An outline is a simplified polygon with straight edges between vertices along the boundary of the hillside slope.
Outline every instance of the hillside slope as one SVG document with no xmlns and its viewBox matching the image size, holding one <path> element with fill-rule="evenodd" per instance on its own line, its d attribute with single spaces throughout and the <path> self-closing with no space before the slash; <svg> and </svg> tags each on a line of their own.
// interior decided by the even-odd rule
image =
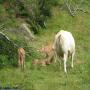
<svg viewBox="0 0 90 90">
<path fill-rule="evenodd" d="M 21 90 L 89 90 L 90 88 L 90 53 L 90 15 L 89 13 L 85 13 L 79 10 L 75 16 L 75 17 L 70 16 L 66 10 L 61 10 L 60 7 L 53 7 L 51 11 L 52 13 L 52 17 L 47 20 L 46 25 L 46 29 L 41 29 L 39 33 L 39 34 L 36 35 L 36 40 L 29 43 L 29 45 L 35 49 L 32 56 L 28 55 L 26 55 L 26 66 L 24 72 L 21 72 L 18 68 L 10 67 L 6 67 L 0 70 L 0 83 L 1 87 L 9 87 L 11 88 L 16 87 L 20 89 Z M 38 66 L 39 67 L 35 67 L 32 65 L 32 61 L 37 58 L 41 58 L 42 54 L 38 54 L 36 50 L 42 47 L 42 45 L 46 45 L 46 43 L 53 43 L 55 34 L 62 29 L 63 29 L 71 32 L 73 35 L 75 39 L 76 45 L 76 51 L 74 63 L 74 67 L 72 70 L 70 66 L 71 62 L 69 60 L 68 62 L 67 71 L 68 69 L 68 74 L 66 75 L 63 70 L 63 64 L 59 67 L 58 61 L 57 63 L 54 63 L 46 67 L 42 67 Z M 89 11 L 90 7 L 85 6 Z M 30 49 L 32 48 L 27 48 Z"/>
</svg>

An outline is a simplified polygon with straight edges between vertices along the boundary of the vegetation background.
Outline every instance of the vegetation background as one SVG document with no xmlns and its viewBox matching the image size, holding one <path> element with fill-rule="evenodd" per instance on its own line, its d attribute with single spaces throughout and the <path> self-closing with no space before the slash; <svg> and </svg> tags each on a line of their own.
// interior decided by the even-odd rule
<svg viewBox="0 0 90 90">
<path fill-rule="evenodd" d="M 4 38 L 0 35 L 0 87 L 4 88 L 5 87 L 9 87 L 11 88 L 16 87 L 20 89 L 21 90 L 89 90 L 90 88 L 90 37 L 90 0 L 0 0 L 0 32 L 2 32 L 7 36 L 8 36 L 11 41 L 9 42 Z M 74 63 L 74 67 L 75 68 L 71 69 L 70 64 L 70 59 L 68 62 L 68 67 L 67 65 L 68 70 L 68 74 L 66 75 L 63 70 L 63 63 L 59 68 L 59 66 L 58 62 L 50 65 L 46 67 L 39 67 L 41 66 L 35 67 L 31 64 L 33 60 L 39 58 L 37 59 L 43 58 L 43 54 L 42 54 L 36 51 L 47 43 L 53 43 L 55 34 L 62 29 L 63 29 L 71 32 L 73 35 L 75 39 L 76 43 L 76 53 Z M 17 48 L 20 47 L 24 47 L 26 51 L 26 56 L 25 69 L 22 73 L 20 70 L 17 66 Z M 20 32 L 20 27 L 22 23 L 27 23 L 30 29 L 35 35 L 35 40 L 33 41 L 26 39 L 24 34 Z M 17 47 L 13 47 L 13 43 L 17 45 Z"/>
</svg>

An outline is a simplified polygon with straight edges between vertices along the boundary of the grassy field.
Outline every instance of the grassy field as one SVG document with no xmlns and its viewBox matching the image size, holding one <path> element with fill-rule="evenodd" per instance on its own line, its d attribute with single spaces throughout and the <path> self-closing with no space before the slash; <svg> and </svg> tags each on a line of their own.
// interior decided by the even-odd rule
<svg viewBox="0 0 90 90">
<path fill-rule="evenodd" d="M 72 70 L 70 66 L 70 61 L 68 61 L 68 65 L 67 68 L 68 72 L 67 75 L 65 74 L 63 69 L 63 65 L 62 64 L 60 69 L 59 66 L 58 62 L 56 63 L 54 63 L 46 67 L 40 67 L 34 68 L 31 63 L 34 58 L 35 60 L 34 56 L 31 60 L 30 56 L 26 62 L 26 66 L 24 72 L 21 72 L 19 68 L 10 67 L 6 67 L 0 70 L 0 87 L 9 87 L 13 88 L 14 87 L 18 87 L 19 89 L 20 90 L 90 90 L 90 14 L 84 13 L 79 11 L 75 17 L 71 17 L 66 11 L 59 11 L 61 10 L 57 7 L 56 7 L 52 9 L 52 16 L 51 18 L 47 20 L 46 27 L 46 29 L 41 30 L 39 34 L 36 36 L 37 40 L 30 43 L 31 46 L 37 48 L 37 49 L 39 48 L 47 42 L 49 43 L 53 43 L 54 39 L 55 33 L 61 29 L 63 29 L 72 32 L 76 42 L 76 53 L 74 63 L 74 67 Z"/>
</svg>

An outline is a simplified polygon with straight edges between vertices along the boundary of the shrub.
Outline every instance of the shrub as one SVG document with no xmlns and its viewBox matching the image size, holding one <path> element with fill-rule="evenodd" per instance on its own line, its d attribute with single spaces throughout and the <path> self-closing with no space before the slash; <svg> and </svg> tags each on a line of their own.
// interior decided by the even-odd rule
<svg viewBox="0 0 90 90">
<path fill-rule="evenodd" d="M 1 58 L 0 56 L 1 59 L 0 64 L 1 66 L 6 65 L 9 65 L 7 64 L 12 65 L 16 66 L 17 64 L 17 47 L 14 46 L 13 42 L 10 41 L 6 39 L 6 37 L 1 34 L 0 35 L 0 54 Z M 4 58 L 4 59 L 3 60 L 3 58 Z M 3 65 L 1 65 L 1 64 L 2 64 Z"/>
<path fill-rule="evenodd" d="M 54 1 L 50 0 L 6 0 L 9 2 L 10 8 L 8 8 L 8 13 L 9 11 L 10 15 L 14 13 L 14 14 L 16 17 L 25 18 L 25 19 L 30 25 L 32 30 L 36 33 L 38 33 L 38 31 L 40 27 L 45 28 L 45 21 L 47 18 L 48 17 L 52 16 L 51 15 L 51 14 L 50 10 L 53 5 L 56 5 L 57 1 L 58 0 L 52 0 Z"/>
</svg>

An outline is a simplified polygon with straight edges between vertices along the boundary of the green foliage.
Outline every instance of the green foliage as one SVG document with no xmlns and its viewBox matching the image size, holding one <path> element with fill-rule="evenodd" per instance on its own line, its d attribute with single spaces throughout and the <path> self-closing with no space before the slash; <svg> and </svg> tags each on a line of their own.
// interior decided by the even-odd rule
<svg viewBox="0 0 90 90">
<path fill-rule="evenodd" d="M 0 53 L 0 68 L 2 68 L 4 66 L 8 65 L 8 61 L 7 63 L 8 59 L 7 61 L 7 55 L 1 55 Z"/>
<path fill-rule="evenodd" d="M 2 4 L 4 0 L 0 0 L 0 4 Z"/>
<path fill-rule="evenodd" d="M 2 59 L 1 60 L 0 64 L 5 65 L 9 65 L 7 64 L 11 65 L 15 65 L 13 66 L 17 65 L 17 49 L 14 45 L 13 42 L 12 42 L 8 40 L 2 35 L 0 33 L 0 52 L 1 58 L 3 57 L 5 59 Z M 5 58 L 4 56 L 5 54 Z"/>
<path fill-rule="evenodd" d="M 46 26 L 45 27 L 45 22 L 48 16 L 51 16 L 51 12 L 50 11 L 51 7 L 57 4 L 57 0 L 52 0 L 54 1 L 50 0 L 12 0 L 14 1 L 11 0 L 6 1 L 8 2 L 10 6 L 9 6 L 7 10 L 9 14 L 9 16 L 13 17 L 11 16 L 13 15 L 17 17 L 24 18 L 25 18 L 26 21 L 31 25 L 31 29 L 36 33 L 37 33 L 40 27 L 45 28 Z"/>
</svg>

